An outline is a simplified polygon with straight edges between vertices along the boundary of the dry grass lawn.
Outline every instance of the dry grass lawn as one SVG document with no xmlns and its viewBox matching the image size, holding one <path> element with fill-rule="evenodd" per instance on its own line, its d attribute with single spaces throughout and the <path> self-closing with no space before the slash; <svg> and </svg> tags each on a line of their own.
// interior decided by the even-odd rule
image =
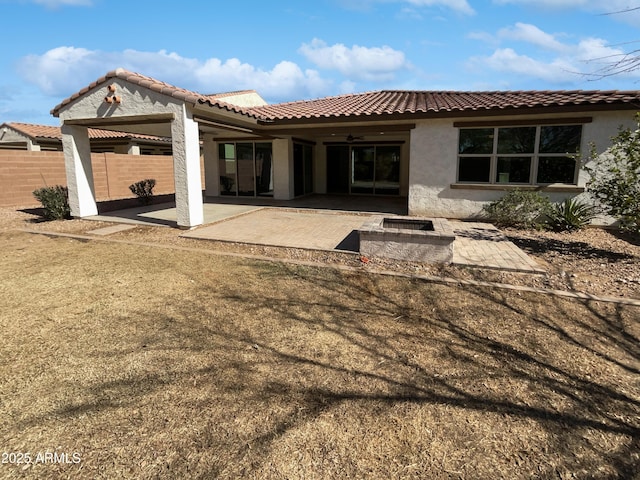
<svg viewBox="0 0 640 480">
<path fill-rule="evenodd" d="M 8 231 L 0 233 L 0 415 L 2 452 L 49 452 L 79 454 L 80 463 L 22 465 L 0 464 L 0 478 L 224 478 L 228 479 L 405 478 L 509 478 L 640 478 L 640 308 L 483 288 L 447 286 L 406 279 L 217 256 L 212 254 L 59 238 Z"/>
</svg>

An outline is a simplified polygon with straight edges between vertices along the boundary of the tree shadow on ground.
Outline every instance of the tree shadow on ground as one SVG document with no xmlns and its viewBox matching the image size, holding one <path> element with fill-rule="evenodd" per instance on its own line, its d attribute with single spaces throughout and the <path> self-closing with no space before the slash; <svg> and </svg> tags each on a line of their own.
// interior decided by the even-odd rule
<svg viewBox="0 0 640 480">
<path fill-rule="evenodd" d="M 146 403 L 162 393 L 181 402 L 184 409 L 204 415 L 190 443 L 202 451 L 215 445 L 222 462 L 202 476 L 259 476 L 273 467 L 273 459 L 285 447 L 320 448 L 321 438 L 332 436 L 340 448 L 339 428 L 355 429 L 350 407 L 366 413 L 364 421 L 383 438 L 394 434 L 383 420 L 401 406 L 409 408 L 412 416 L 449 415 L 433 428 L 438 434 L 457 433 L 447 440 L 454 451 L 465 451 L 465 444 L 455 438 L 501 438 L 506 447 L 518 437 L 524 453 L 516 459 L 516 451 L 501 459 L 498 439 L 493 452 L 470 452 L 451 463 L 466 476 L 505 475 L 514 478 L 547 477 L 598 471 L 609 477 L 630 478 L 640 467 L 637 451 L 640 447 L 640 403 L 637 387 L 639 338 L 633 330 L 639 309 L 470 286 L 450 287 L 419 281 L 278 264 L 255 263 L 242 285 L 219 285 L 215 276 L 199 276 L 194 283 L 194 296 L 186 301 L 178 295 L 166 299 L 168 310 L 146 307 L 122 316 L 119 322 L 137 321 L 141 331 L 128 347 L 96 351 L 95 362 L 144 358 L 148 369 L 161 364 L 166 372 L 142 370 L 125 378 L 94 383 L 78 401 L 48 414 L 69 418 Z M 398 474 L 390 462 L 371 465 L 380 476 Z M 343 476 L 364 475 L 358 466 L 343 466 Z M 351 436 L 353 455 L 367 447 Z M 295 442 L 295 433 L 310 432 L 304 445 Z M 317 459 L 320 470 L 333 468 L 322 455 Z M 172 466 L 179 472 L 189 467 L 183 458 Z M 444 477 L 433 465 L 423 471 Z M 329 425 L 326 431 L 319 426 L 320 419 Z M 416 447 L 407 447 L 412 455 L 418 455 Z M 263 288 L 272 282 L 279 290 Z M 480 423 L 468 424 L 469 417 Z"/>
<path fill-rule="evenodd" d="M 635 256 L 594 247 L 585 242 L 571 241 L 564 241 L 555 239 L 541 238 L 536 239 L 519 236 L 511 233 L 507 236 L 514 244 L 528 253 L 556 252 L 563 255 L 569 255 L 581 258 L 599 258 L 613 262 L 625 260 L 630 260 L 636 258 Z"/>
</svg>

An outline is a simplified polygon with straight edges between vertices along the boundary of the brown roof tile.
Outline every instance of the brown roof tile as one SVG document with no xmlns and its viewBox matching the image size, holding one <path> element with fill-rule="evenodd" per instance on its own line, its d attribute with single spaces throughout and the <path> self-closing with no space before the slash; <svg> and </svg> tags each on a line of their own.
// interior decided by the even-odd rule
<svg viewBox="0 0 640 480">
<path fill-rule="evenodd" d="M 426 115 L 479 113 L 512 110 L 524 111 L 535 108 L 546 107 L 609 105 L 625 105 L 640 109 L 640 91 L 599 91 L 595 90 L 553 91 L 494 91 L 474 92 L 452 91 L 417 91 L 387 90 L 335 96 L 317 99 L 243 108 L 220 101 L 226 94 L 205 95 L 176 87 L 143 75 L 122 69 L 118 69 L 108 73 L 77 93 L 66 99 L 51 111 L 56 117 L 62 108 L 92 89 L 112 78 L 119 78 L 195 105 L 208 105 L 268 122 L 342 118 L 422 114 Z"/>
<path fill-rule="evenodd" d="M 312 100 L 255 107 L 250 110 L 259 117 L 273 121 L 282 120 L 307 119 L 333 117 L 381 116 L 396 114 L 478 112 L 497 110 L 516 109 L 524 110 L 539 107 L 556 107 L 573 105 L 631 104 L 640 109 L 640 91 L 499 91 L 477 92 L 443 91 L 380 91 L 357 94 L 349 94 Z"/>
<path fill-rule="evenodd" d="M 60 127 L 14 122 L 10 122 L 3 125 L 10 127 L 26 136 L 36 139 L 47 139 L 62 140 L 62 135 Z M 171 138 L 150 135 L 140 134 L 91 128 L 88 128 L 88 135 L 90 139 L 102 139 L 125 138 L 144 140 L 150 140 L 171 143 Z"/>
</svg>

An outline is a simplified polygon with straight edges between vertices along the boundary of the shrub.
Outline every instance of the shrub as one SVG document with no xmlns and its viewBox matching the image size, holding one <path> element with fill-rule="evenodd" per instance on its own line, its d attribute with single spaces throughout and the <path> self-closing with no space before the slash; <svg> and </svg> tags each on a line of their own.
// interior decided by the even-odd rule
<svg viewBox="0 0 640 480">
<path fill-rule="evenodd" d="M 640 232 L 640 113 L 636 115 L 637 126 L 635 130 L 629 129 L 620 129 L 617 135 L 612 138 L 612 144 L 603 154 L 598 155 L 593 145 L 589 160 L 593 165 L 585 164 L 585 169 L 591 177 L 587 184 L 587 191 L 597 199 L 604 213 L 619 220 L 621 228 L 635 232 Z"/>
<path fill-rule="evenodd" d="M 509 192 L 500 199 L 485 206 L 483 210 L 486 216 L 496 225 L 505 227 L 530 228 L 541 226 L 546 216 L 551 209 L 551 203 L 549 199 L 541 194 L 537 191 L 523 191 L 517 189 Z"/>
<path fill-rule="evenodd" d="M 148 205 L 152 202 L 153 190 L 154 186 L 155 188 L 156 180 L 154 179 L 146 179 L 137 182 L 129 186 L 130 191 L 137 196 L 139 201 L 143 205 Z"/>
<path fill-rule="evenodd" d="M 68 201 L 68 191 L 67 187 L 59 185 L 51 187 L 43 187 L 33 191 L 33 195 L 43 206 L 45 218 L 53 220 L 70 218 L 70 209 Z"/>
<path fill-rule="evenodd" d="M 552 229 L 558 231 L 573 231 L 582 229 L 589 224 L 597 214 L 597 210 L 595 206 L 589 204 L 574 198 L 570 198 L 561 203 L 554 204 L 548 215 L 547 225 Z"/>
</svg>

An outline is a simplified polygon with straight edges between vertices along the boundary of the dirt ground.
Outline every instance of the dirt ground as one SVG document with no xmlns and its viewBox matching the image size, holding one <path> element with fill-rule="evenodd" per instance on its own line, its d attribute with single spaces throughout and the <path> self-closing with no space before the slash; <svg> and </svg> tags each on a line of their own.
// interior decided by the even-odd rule
<svg viewBox="0 0 640 480">
<path fill-rule="evenodd" d="M 443 284 L 375 274 L 355 256 L 254 249 L 253 254 L 298 256 L 319 266 L 304 266 L 217 254 L 196 241 L 184 242 L 169 228 L 139 228 L 111 236 L 130 243 L 101 242 L 23 233 L 16 227 L 82 233 L 101 224 L 82 221 L 36 223 L 23 213 L 4 212 L 0 232 L 0 446 L 0 478 L 56 479 L 64 478 L 381 479 L 574 479 L 640 479 L 640 307 L 611 302 L 582 300 L 496 288 Z M 612 236 L 623 263 L 637 254 L 637 246 Z M 360 265 L 352 271 L 318 267 L 324 262 Z M 249 246 L 213 245 L 230 253 L 251 251 Z M 559 255 L 554 268 L 578 265 Z M 618 294 L 603 282 L 605 294 Z M 397 265 L 409 271 L 417 265 Z M 176 249 L 197 244 L 194 250 Z"/>
</svg>

